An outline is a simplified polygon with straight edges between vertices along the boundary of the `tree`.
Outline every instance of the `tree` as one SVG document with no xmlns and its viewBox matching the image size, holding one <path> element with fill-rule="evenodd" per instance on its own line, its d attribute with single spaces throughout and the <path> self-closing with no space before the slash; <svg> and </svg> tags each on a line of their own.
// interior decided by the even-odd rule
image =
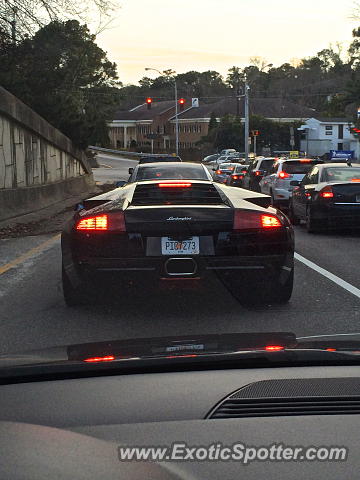
<svg viewBox="0 0 360 480">
<path fill-rule="evenodd" d="M 52 21 L 63 19 L 76 18 L 83 22 L 92 11 L 96 9 L 99 20 L 99 29 L 101 29 L 100 25 L 108 22 L 109 14 L 117 5 L 116 0 L 86 0 L 80 3 L 76 0 L 9 0 L 0 0 L 0 29 L 8 38 L 12 38 L 14 26 L 14 31 L 18 40 L 25 38 L 26 35 L 32 35 L 37 29 L 42 27 Z"/>
<path fill-rule="evenodd" d="M 34 36 L 0 51 L 0 61 L 3 67 L 0 73 L 0 83 L 71 138 L 78 146 L 85 147 L 90 142 L 100 141 L 101 137 L 106 142 L 107 131 L 106 120 L 118 97 L 116 65 L 108 60 L 105 52 L 96 45 L 94 36 L 90 34 L 86 25 L 81 25 L 75 20 L 63 22 L 55 21 L 37 31 Z"/>
<path fill-rule="evenodd" d="M 210 132 L 211 130 L 216 129 L 218 125 L 216 113 L 212 111 L 208 127 L 208 131 Z"/>
</svg>

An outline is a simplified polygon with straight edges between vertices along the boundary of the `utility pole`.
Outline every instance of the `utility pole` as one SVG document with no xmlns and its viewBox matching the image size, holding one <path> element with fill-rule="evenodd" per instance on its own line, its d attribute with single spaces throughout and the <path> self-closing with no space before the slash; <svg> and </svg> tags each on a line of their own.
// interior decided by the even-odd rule
<svg viewBox="0 0 360 480">
<path fill-rule="evenodd" d="M 248 164 L 249 152 L 249 90 L 250 88 L 247 82 L 247 78 L 245 75 L 245 128 L 245 164 Z"/>
<path fill-rule="evenodd" d="M 178 100 L 177 89 L 177 85 L 175 77 L 174 76 L 175 94 L 175 123 L 176 143 L 176 154 L 178 157 L 179 153 L 179 131 L 178 112 Z"/>
<path fill-rule="evenodd" d="M 257 142 L 257 135 L 254 135 L 254 158 L 256 158 Z"/>
</svg>

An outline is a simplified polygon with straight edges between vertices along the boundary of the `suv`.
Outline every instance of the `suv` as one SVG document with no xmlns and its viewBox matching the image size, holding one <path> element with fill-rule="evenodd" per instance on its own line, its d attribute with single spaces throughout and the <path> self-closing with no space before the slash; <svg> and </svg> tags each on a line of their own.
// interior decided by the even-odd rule
<svg viewBox="0 0 360 480">
<path fill-rule="evenodd" d="M 260 183 L 261 192 L 272 196 L 272 205 L 279 207 L 288 207 L 293 188 L 289 183 L 294 180 L 301 181 L 303 178 L 311 169 L 315 164 L 324 163 L 317 159 L 312 159 L 300 158 L 298 159 L 279 159 L 275 161 L 268 174 L 263 177 Z"/>
<path fill-rule="evenodd" d="M 261 191 L 260 188 L 259 183 L 263 176 L 267 174 L 276 159 L 277 158 L 263 157 L 258 157 L 250 161 L 249 165 L 248 170 L 243 180 L 243 188 L 259 192 Z"/>
</svg>

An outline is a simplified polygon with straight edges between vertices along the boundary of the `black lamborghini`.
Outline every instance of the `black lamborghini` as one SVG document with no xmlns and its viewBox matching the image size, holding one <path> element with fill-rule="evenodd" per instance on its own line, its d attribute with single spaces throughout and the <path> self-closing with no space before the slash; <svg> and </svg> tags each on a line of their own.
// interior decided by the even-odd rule
<svg viewBox="0 0 360 480">
<path fill-rule="evenodd" d="M 133 282 L 146 282 L 147 287 L 171 280 L 180 283 L 189 280 L 204 282 L 211 275 L 216 275 L 237 298 L 248 304 L 271 303 L 283 303 L 289 300 L 293 287 L 293 266 L 294 246 L 292 225 L 280 211 L 270 207 L 270 197 L 262 194 L 214 183 L 206 167 L 193 163 L 162 163 L 137 165 L 127 184 L 104 194 L 86 200 L 62 233 L 62 262 L 63 290 L 66 303 L 70 306 L 84 302 L 109 285 L 120 291 L 121 286 Z"/>
</svg>

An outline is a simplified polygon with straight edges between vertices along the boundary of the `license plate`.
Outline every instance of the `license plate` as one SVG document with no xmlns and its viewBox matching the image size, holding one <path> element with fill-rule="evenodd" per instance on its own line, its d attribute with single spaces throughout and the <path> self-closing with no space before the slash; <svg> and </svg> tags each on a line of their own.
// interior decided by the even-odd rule
<svg viewBox="0 0 360 480">
<path fill-rule="evenodd" d="M 360 195 L 356 195 L 356 202 L 360 203 Z"/>
<path fill-rule="evenodd" d="M 162 251 L 162 255 L 199 255 L 199 237 L 192 237 L 185 240 L 178 241 L 168 237 L 162 237 L 161 243 Z"/>
</svg>

